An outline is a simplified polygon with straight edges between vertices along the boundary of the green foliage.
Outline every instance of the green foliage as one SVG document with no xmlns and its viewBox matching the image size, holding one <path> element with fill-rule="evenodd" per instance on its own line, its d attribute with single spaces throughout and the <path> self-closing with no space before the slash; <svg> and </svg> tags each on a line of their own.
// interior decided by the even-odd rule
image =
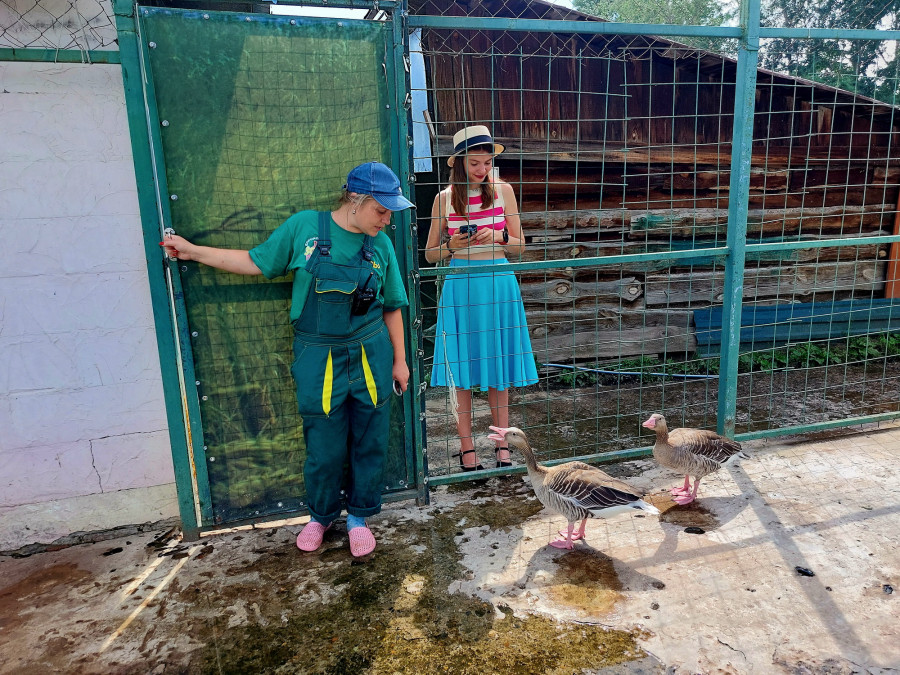
<svg viewBox="0 0 900 675">
<path fill-rule="evenodd" d="M 830 341 L 801 343 L 744 353 L 739 356 L 738 373 L 765 372 L 786 369 L 806 369 L 845 364 L 861 363 L 881 359 L 891 359 L 900 357 L 900 332 L 894 332 L 852 337 Z M 551 378 L 551 384 L 573 388 L 592 386 L 610 379 L 639 378 L 644 382 L 663 381 L 674 375 L 719 375 L 720 358 L 712 357 L 661 361 L 657 356 L 643 356 L 638 358 L 622 359 L 616 362 L 598 363 L 585 367 L 614 372 L 619 375 L 605 375 L 584 371 L 562 371 Z M 640 375 L 627 375 L 623 373 L 637 373 Z"/>
<path fill-rule="evenodd" d="M 900 356 L 900 333 L 881 333 L 883 334 L 864 335 L 826 342 L 813 342 L 796 344 L 770 349 L 745 353 L 740 356 L 738 366 L 740 372 L 772 371 L 777 369 L 792 368 L 806 369 L 834 365 L 858 363 L 883 358 L 890 358 Z"/>
<path fill-rule="evenodd" d="M 557 375 L 556 379 L 559 384 L 568 387 L 578 388 L 588 386 L 592 386 L 598 382 L 598 376 L 594 373 L 575 370 L 570 371 L 565 371 Z"/>
<path fill-rule="evenodd" d="M 869 40 L 856 41 L 784 39 L 779 38 L 771 41 L 760 54 L 762 67 L 820 82 L 892 103 L 896 101 L 900 60 L 892 42 Z M 789 0 L 773 0 L 766 5 L 763 20 L 764 25 L 776 27 L 797 27 L 843 29 L 900 29 L 900 0 L 887 0 L 873 4 L 867 0 L 828 0 L 818 3 Z"/>
<path fill-rule="evenodd" d="M 717 0 L 637 0 L 574 0 L 573 5 L 576 10 L 614 22 L 718 26 L 728 23 L 735 15 L 734 8 Z M 677 41 L 712 51 L 732 53 L 736 50 L 734 41 L 717 38 L 699 37 L 680 37 Z"/>
</svg>

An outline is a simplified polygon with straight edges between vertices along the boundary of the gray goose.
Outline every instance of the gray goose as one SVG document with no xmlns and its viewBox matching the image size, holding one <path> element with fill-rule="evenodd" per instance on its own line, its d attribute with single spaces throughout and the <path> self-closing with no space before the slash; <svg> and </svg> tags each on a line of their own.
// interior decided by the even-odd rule
<svg viewBox="0 0 900 675">
<path fill-rule="evenodd" d="M 700 479 L 737 460 L 748 458 L 739 443 L 708 430 L 688 428 L 679 428 L 669 431 L 664 416 L 660 414 L 653 414 L 641 425 L 656 432 L 656 441 L 653 447 L 653 457 L 663 466 L 685 474 L 684 486 L 670 489 L 675 502 L 681 505 L 691 503 L 696 498 Z M 692 489 L 690 483 L 691 475 L 695 479 Z"/>
<path fill-rule="evenodd" d="M 561 538 L 550 542 L 551 547 L 573 549 L 573 542 L 584 537 L 587 518 L 607 518 L 622 513 L 632 513 L 636 510 L 642 510 L 656 515 L 660 513 L 657 508 L 641 499 L 642 494 L 627 484 L 586 463 L 575 461 L 547 468 L 538 464 L 526 435 L 521 429 L 515 427 L 503 428 L 490 426 L 495 433 L 488 436 L 491 440 L 503 442 L 522 453 L 535 494 L 545 507 L 566 517 L 568 524 L 567 531 L 560 531 Z M 579 529 L 573 532 L 577 520 L 581 520 Z"/>
</svg>

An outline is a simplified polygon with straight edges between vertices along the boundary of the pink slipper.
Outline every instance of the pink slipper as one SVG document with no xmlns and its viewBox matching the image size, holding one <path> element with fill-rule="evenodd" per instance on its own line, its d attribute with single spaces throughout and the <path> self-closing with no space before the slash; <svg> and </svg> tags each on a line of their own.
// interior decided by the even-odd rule
<svg viewBox="0 0 900 675">
<path fill-rule="evenodd" d="M 297 546 L 300 550 L 310 552 L 317 550 L 322 544 L 324 534 L 330 527 L 330 523 L 327 527 L 316 521 L 311 520 L 301 531 L 298 535 L 297 540 Z"/>
<path fill-rule="evenodd" d="M 355 557 L 361 557 L 369 554 L 376 548 L 376 541 L 370 530 L 366 527 L 361 527 L 352 528 L 348 533 L 349 537 L 351 554 Z"/>
</svg>

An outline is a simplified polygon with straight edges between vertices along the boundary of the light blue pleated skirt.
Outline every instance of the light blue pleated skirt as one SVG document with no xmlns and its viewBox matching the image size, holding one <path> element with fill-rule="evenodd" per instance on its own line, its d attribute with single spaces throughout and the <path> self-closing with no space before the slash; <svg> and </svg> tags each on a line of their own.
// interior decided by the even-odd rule
<svg viewBox="0 0 900 675">
<path fill-rule="evenodd" d="M 448 274 L 445 278 L 439 301 L 431 386 L 445 386 L 452 385 L 465 389 L 479 388 L 483 391 L 492 388 L 502 390 L 512 386 L 519 387 L 536 383 L 538 378 L 519 286 L 514 274 L 486 272 L 471 274 Z M 508 261 L 504 258 L 490 260 L 451 260 L 450 267 L 479 265 L 488 268 Z"/>
</svg>

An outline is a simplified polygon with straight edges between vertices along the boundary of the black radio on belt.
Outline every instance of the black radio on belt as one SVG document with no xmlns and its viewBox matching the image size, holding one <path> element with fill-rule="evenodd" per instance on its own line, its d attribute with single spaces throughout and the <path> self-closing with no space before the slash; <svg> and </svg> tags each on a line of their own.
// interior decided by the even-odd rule
<svg viewBox="0 0 900 675">
<path fill-rule="evenodd" d="M 376 291 L 368 286 L 371 281 L 374 274 L 372 271 L 369 276 L 361 288 L 357 288 L 353 294 L 351 306 L 351 314 L 357 316 L 365 315 L 375 300 L 376 296 Z"/>
</svg>

